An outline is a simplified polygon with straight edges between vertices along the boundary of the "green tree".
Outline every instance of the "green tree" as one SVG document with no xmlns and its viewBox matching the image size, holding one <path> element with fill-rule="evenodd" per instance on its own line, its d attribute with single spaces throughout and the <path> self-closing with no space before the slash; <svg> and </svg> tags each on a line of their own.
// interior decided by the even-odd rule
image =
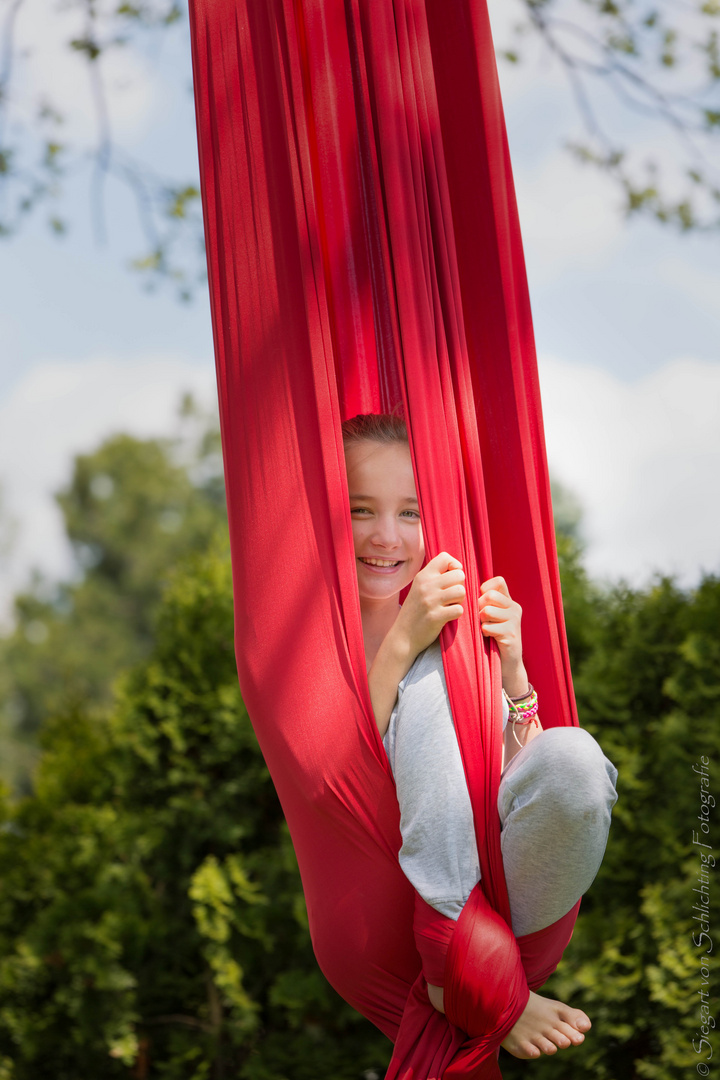
<svg viewBox="0 0 720 1080">
<path fill-rule="evenodd" d="M 108 706 L 113 678 L 148 653 L 153 641 L 153 622 L 169 570 L 188 552 L 204 549 L 219 524 L 226 520 L 218 430 L 188 398 L 183 405 L 183 431 L 175 440 L 138 439 L 125 435 L 110 436 L 94 453 L 76 457 L 72 478 L 57 498 L 78 566 L 73 580 L 56 585 L 39 578 L 15 599 L 15 630 L 0 642 L 0 734 L 11 752 L 2 775 L 8 783 L 26 783 L 36 752 L 36 735 L 46 717 L 72 707 Z"/>
<path fill-rule="evenodd" d="M 0 1074 L 11 1080 L 77 1080 L 77 1076 L 160 1078 L 167 1080 L 284 1080 L 350 1080 L 388 1058 L 389 1043 L 332 992 L 314 962 L 297 867 L 282 814 L 240 697 L 233 653 L 232 583 L 226 539 L 220 536 L 209 551 L 175 574 L 158 615 L 155 645 L 149 658 L 122 682 L 116 706 L 106 719 L 68 708 L 46 726 L 35 794 L 3 809 L 5 826 L 0 831 Z"/>
</svg>

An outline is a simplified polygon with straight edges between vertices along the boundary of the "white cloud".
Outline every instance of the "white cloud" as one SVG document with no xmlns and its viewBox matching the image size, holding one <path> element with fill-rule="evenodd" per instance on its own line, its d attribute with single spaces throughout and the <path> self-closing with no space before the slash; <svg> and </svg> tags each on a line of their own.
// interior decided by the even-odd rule
<svg viewBox="0 0 720 1080">
<path fill-rule="evenodd" d="M 540 283 L 555 278 L 566 271 L 593 267 L 611 257 L 626 240 L 622 217 L 616 205 L 616 193 L 606 177 L 593 170 L 579 165 L 561 149 L 552 154 L 535 170 L 516 170 L 515 177 L 521 228 L 533 282 Z"/>
<path fill-rule="evenodd" d="M 56 361 L 37 364 L 0 404 L 0 480 L 3 496 L 3 512 L 15 518 L 19 527 L 13 549 L 6 561 L 0 593 L 0 619 L 7 616 L 9 598 L 24 582 L 31 567 L 37 566 L 52 576 L 67 575 L 72 565 L 60 514 L 51 495 L 68 480 L 74 454 L 91 451 L 108 435 L 122 431 L 146 438 L 173 432 L 181 393 L 189 391 L 206 406 L 216 401 L 213 365 L 154 356 L 125 360 L 107 357 L 82 361 Z"/>
<path fill-rule="evenodd" d="M 591 574 L 616 579 L 622 576 L 639 584 L 657 570 L 677 574 L 684 583 L 695 582 L 702 570 L 720 572 L 720 436 L 717 429 L 720 412 L 720 364 L 680 358 L 630 385 L 599 369 L 575 365 L 554 358 L 543 358 L 540 369 L 550 470 L 578 495 L 586 511 L 584 527 L 588 543 L 586 563 Z"/>
<path fill-rule="evenodd" d="M 658 265 L 658 275 L 660 279 L 686 295 L 699 307 L 720 319 L 720 273 L 708 271 L 682 258 L 667 258 Z"/>
</svg>

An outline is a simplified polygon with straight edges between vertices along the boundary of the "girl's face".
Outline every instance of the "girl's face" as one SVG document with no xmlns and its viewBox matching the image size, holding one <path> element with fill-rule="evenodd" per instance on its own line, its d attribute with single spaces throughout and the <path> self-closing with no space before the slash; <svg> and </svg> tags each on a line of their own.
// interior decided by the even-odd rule
<svg viewBox="0 0 720 1080">
<path fill-rule="evenodd" d="M 345 450 L 357 576 L 361 600 L 379 601 L 391 599 L 410 583 L 423 564 L 425 551 L 409 448 L 403 443 L 382 444 L 366 440 L 351 445 Z"/>
</svg>

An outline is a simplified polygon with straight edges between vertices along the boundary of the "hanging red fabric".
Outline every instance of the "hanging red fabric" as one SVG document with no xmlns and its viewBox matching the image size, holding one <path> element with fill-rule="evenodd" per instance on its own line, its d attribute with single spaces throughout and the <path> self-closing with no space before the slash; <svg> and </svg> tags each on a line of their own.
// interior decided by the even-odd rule
<svg viewBox="0 0 720 1080">
<path fill-rule="evenodd" d="M 414 893 L 398 867 L 399 817 L 394 784 L 371 711 L 365 667 L 340 425 L 347 416 L 405 406 L 428 553 L 447 550 L 463 562 L 470 596 L 492 573 L 502 573 L 523 605 L 526 664 L 542 698 L 544 726 L 576 723 L 564 633 L 529 301 L 490 30 L 483 0 L 191 0 L 191 25 L 203 201 L 233 564 L 238 668 L 242 692 L 289 823 L 303 880 L 314 947 L 323 972 L 341 994 L 397 1042 L 389 1077 L 498 1076 L 495 1049 L 528 997 L 522 955 L 510 931 L 496 805 L 500 768 L 500 678 L 498 657 L 482 637 L 474 610 L 443 631 L 442 644 L 449 691 L 475 816 L 482 880 L 448 954 L 448 1013 L 458 1018 L 481 977 L 494 981 L 499 1009 L 491 1029 L 471 1039 L 428 1004 L 413 935 Z M 501 976 L 488 969 L 487 933 L 501 943 L 507 971 Z"/>
</svg>

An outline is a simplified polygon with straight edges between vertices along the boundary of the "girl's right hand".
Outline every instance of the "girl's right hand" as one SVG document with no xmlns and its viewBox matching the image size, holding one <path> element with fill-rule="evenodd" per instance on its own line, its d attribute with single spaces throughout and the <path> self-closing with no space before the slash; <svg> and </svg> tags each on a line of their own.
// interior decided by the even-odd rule
<svg viewBox="0 0 720 1080">
<path fill-rule="evenodd" d="M 416 656 L 435 641 L 444 625 L 460 617 L 464 612 L 463 604 L 466 594 L 464 585 L 465 575 L 460 562 L 446 552 L 441 552 L 416 574 L 407 597 L 399 613 L 393 631 L 403 635 L 412 654 Z"/>
</svg>

